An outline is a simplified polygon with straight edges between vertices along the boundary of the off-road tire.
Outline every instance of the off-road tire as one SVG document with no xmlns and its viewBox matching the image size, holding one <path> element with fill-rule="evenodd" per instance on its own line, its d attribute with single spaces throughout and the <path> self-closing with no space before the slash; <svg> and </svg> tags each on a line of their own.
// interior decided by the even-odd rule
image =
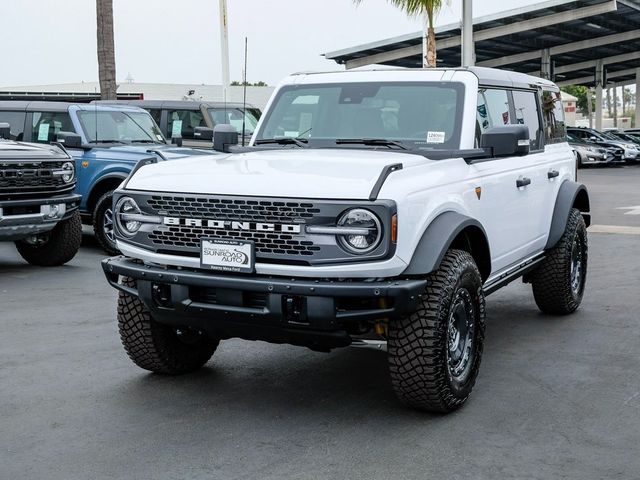
<svg viewBox="0 0 640 480">
<path fill-rule="evenodd" d="M 105 231 L 105 215 L 110 211 L 113 219 L 113 208 L 112 201 L 113 191 L 108 191 L 99 198 L 95 206 L 92 218 L 92 224 L 96 240 L 103 249 L 110 255 L 116 255 L 120 254 L 119 250 L 117 249 L 115 241 L 108 237 Z"/>
<path fill-rule="evenodd" d="M 186 344 L 179 336 L 176 329 L 158 322 L 153 319 L 142 301 L 123 292 L 119 292 L 117 314 L 119 331 L 122 343 L 130 359 L 139 367 L 157 373 L 171 375 L 178 375 L 194 371 L 202 367 L 211 358 L 219 344 L 219 340 L 214 340 L 204 333 L 194 332 L 190 335 L 197 337 Z M 136 282 L 129 278 L 123 278 L 123 284 L 135 288 Z"/>
<path fill-rule="evenodd" d="M 467 399 L 475 383 L 482 357 L 485 323 L 485 301 L 482 289 L 482 278 L 471 255 L 465 251 L 449 250 L 444 257 L 438 270 L 427 276 L 428 284 L 416 311 L 402 318 L 389 323 L 388 336 L 388 362 L 393 390 L 400 401 L 413 408 L 435 412 L 450 412 L 462 406 Z M 474 311 L 468 316 L 474 321 L 473 341 L 469 348 L 470 356 L 467 365 L 466 376 L 459 381 L 452 376 L 449 363 L 450 359 L 449 342 L 450 322 L 454 302 L 464 290 Z"/>
<path fill-rule="evenodd" d="M 564 315 L 574 312 L 579 306 L 582 300 L 587 277 L 588 249 L 586 225 L 582 216 L 578 209 L 573 208 L 570 212 L 565 231 L 556 245 L 546 253 L 546 257 L 541 264 L 531 275 L 532 288 L 536 304 L 541 311 L 549 314 Z M 581 281 L 578 289 L 572 288 L 572 253 L 576 240 L 582 244 L 582 259 Z"/>
<path fill-rule="evenodd" d="M 39 235 L 45 242 L 40 244 L 30 242 L 26 240 L 19 240 L 15 242 L 16 247 L 20 255 L 30 264 L 40 266 L 60 266 L 70 261 L 75 256 L 79 249 L 82 241 L 82 224 L 80 214 L 76 210 L 70 218 L 60 222 L 49 232 Z"/>
</svg>

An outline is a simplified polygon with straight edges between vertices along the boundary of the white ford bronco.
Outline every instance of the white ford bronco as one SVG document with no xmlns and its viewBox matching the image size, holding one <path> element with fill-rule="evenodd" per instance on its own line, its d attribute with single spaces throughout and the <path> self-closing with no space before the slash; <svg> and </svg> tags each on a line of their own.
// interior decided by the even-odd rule
<svg viewBox="0 0 640 480">
<path fill-rule="evenodd" d="M 375 341 L 386 344 L 392 386 L 399 400 L 418 409 L 447 412 L 464 405 L 477 378 L 484 342 L 486 296 L 519 277 L 532 285 L 534 301 L 543 312 L 558 315 L 573 313 L 582 301 L 587 271 L 587 232 L 590 218 L 588 191 L 576 181 L 576 161 L 567 142 L 559 90 L 553 83 L 535 77 L 492 69 L 451 69 L 366 71 L 291 75 L 278 86 L 247 148 L 236 147 L 237 134 L 224 125 L 216 128 L 214 147 L 230 154 L 139 165 L 114 194 L 118 249 L 125 255 L 102 261 L 107 280 L 119 291 L 118 322 L 125 351 L 138 366 L 157 373 L 182 374 L 204 366 L 222 340 L 234 337 L 298 345 L 321 351 Z"/>
</svg>

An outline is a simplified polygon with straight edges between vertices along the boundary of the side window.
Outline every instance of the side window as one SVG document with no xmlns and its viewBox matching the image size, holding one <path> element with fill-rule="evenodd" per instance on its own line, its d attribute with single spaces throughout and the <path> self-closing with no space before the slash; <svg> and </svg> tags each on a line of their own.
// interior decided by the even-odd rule
<svg viewBox="0 0 640 480">
<path fill-rule="evenodd" d="M 543 90 L 542 95 L 542 107 L 545 138 L 547 144 L 554 143 L 565 142 L 567 134 L 564 119 L 564 111 L 560 91 Z"/>
<path fill-rule="evenodd" d="M 10 127 L 10 135 L 11 139 L 20 141 L 24 139 L 24 126 L 26 114 L 25 112 L 13 111 L 0 111 L 0 123 L 9 123 Z"/>
<path fill-rule="evenodd" d="M 521 91 L 513 90 L 513 96 L 516 120 L 514 123 L 525 125 L 529 128 L 531 150 L 538 150 L 542 148 L 541 131 L 536 97 L 536 93 L 531 91 Z"/>
<path fill-rule="evenodd" d="M 506 90 L 498 89 L 480 89 L 478 93 L 477 106 L 476 144 L 479 144 L 480 139 L 480 135 L 490 128 L 511 123 L 510 115 L 508 94 Z"/>
<path fill-rule="evenodd" d="M 33 112 L 32 129 L 32 142 L 47 143 L 55 140 L 58 132 L 63 131 L 73 132 L 75 131 L 69 115 L 67 112 Z"/>
<path fill-rule="evenodd" d="M 161 119 L 161 109 L 148 109 L 148 111 L 151 116 L 157 125 L 160 125 Z"/>
<path fill-rule="evenodd" d="M 168 137 L 173 137 L 179 135 L 186 139 L 193 139 L 194 135 L 195 127 L 202 126 L 207 126 L 202 112 L 199 110 L 170 110 L 168 113 Z"/>
</svg>

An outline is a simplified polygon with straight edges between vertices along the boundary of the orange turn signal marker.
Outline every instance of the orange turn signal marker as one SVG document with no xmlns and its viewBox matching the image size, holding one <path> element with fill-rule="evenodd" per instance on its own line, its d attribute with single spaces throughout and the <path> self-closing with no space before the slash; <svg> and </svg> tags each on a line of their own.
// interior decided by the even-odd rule
<svg viewBox="0 0 640 480">
<path fill-rule="evenodd" d="M 396 214 L 392 216 L 391 227 L 391 241 L 394 243 L 398 242 L 397 241 L 397 214 Z"/>
</svg>

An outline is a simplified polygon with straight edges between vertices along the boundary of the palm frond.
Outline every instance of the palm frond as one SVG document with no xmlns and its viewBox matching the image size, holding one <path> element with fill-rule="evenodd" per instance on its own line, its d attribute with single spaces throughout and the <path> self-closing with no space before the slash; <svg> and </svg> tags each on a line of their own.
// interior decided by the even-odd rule
<svg viewBox="0 0 640 480">
<path fill-rule="evenodd" d="M 451 0 L 388 0 L 388 2 L 407 13 L 407 15 L 415 17 L 422 16 L 426 14 L 431 17 L 441 9 L 445 4 L 449 4 Z M 364 0 L 353 0 L 355 4 L 360 4 Z"/>
</svg>

